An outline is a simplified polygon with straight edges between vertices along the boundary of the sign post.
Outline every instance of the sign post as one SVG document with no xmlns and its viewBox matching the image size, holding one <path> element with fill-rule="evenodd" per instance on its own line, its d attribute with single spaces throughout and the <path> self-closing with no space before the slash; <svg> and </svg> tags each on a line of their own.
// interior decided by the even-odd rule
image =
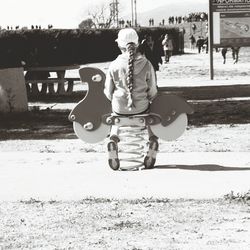
<svg viewBox="0 0 250 250">
<path fill-rule="evenodd" d="M 209 27 L 208 25 L 209 29 L 209 49 L 210 65 L 210 80 L 212 80 L 214 79 L 214 75 L 213 58 L 213 19 L 212 4 L 212 0 L 209 0 L 209 10 L 208 21 Z"/>
</svg>

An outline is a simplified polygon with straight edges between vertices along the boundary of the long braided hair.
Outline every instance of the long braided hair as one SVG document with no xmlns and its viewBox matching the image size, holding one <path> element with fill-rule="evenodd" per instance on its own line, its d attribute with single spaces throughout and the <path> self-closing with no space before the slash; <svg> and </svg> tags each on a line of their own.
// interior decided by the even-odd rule
<svg viewBox="0 0 250 250">
<path fill-rule="evenodd" d="M 134 71 L 134 64 L 136 51 L 136 47 L 135 43 L 128 43 L 126 47 L 127 50 L 129 54 L 128 67 L 127 74 L 127 78 L 128 96 L 128 102 L 127 106 L 129 110 L 131 110 L 133 105 L 132 93 L 133 89 Z"/>
</svg>

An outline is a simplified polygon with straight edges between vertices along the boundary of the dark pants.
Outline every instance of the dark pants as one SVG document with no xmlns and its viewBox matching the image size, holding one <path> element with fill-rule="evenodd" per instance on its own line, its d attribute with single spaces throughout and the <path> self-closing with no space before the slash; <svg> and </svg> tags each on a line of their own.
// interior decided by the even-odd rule
<svg viewBox="0 0 250 250">
<path fill-rule="evenodd" d="M 169 62 L 170 58 L 172 55 L 172 51 L 170 50 L 164 50 L 165 62 Z"/>
</svg>

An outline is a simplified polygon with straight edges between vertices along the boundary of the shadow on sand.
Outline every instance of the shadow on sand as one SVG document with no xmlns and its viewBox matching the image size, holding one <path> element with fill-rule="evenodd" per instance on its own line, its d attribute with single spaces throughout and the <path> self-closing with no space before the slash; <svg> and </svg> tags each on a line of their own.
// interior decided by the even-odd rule
<svg viewBox="0 0 250 250">
<path fill-rule="evenodd" d="M 157 165 L 153 168 L 156 169 L 172 169 L 177 170 L 175 169 L 188 170 L 205 171 L 246 171 L 246 170 L 250 171 L 250 167 L 229 167 L 212 164 L 205 164 L 203 165 Z"/>
</svg>

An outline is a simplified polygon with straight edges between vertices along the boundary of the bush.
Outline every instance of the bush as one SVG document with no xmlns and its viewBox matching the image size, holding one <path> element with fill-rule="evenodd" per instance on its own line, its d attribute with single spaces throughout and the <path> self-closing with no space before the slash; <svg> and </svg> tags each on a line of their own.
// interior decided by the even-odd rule
<svg viewBox="0 0 250 250">
<path fill-rule="evenodd" d="M 60 30 L 54 29 L 46 30 L 37 29 L 33 30 L 0 30 L 0 67 L 2 68 L 22 66 L 22 60 L 27 67 L 34 66 L 54 66 L 91 63 L 110 61 L 116 58 L 120 51 L 115 41 L 117 37 L 118 29 L 97 29 L 82 30 L 78 29 L 68 30 Z M 175 45 L 174 52 L 175 54 L 179 52 L 179 31 L 175 28 L 169 28 L 160 27 L 156 28 L 141 28 L 137 30 L 141 40 L 145 34 L 151 34 L 154 39 L 159 39 L 161 35 L 168 33 L 172 35 Z"/>
</svg>

